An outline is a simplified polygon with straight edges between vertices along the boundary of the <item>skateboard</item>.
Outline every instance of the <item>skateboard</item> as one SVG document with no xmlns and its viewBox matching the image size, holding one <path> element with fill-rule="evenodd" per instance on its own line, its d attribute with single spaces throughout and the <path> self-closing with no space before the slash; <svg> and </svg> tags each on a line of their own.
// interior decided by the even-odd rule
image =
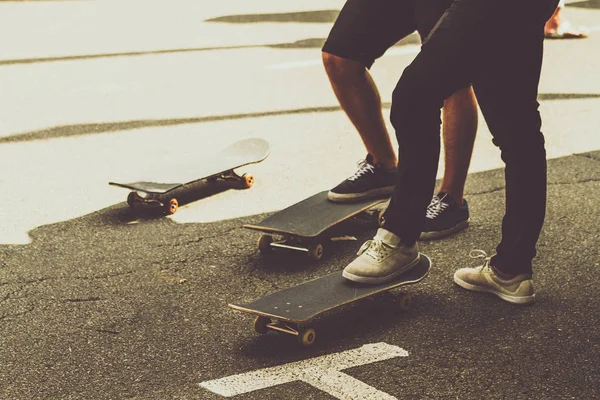
<svg viewBox="0 0 600 400">
<path fill-rule="evenodd" d="M 427 276 L 431 267 L 431 261 L 426 255 L 420 254 L 419 262 L 415 267 L 391 281 L 386 283 L 373 285 L 352 282 L 342 277 L 342 271 L 335 272 L 290 288 L 273 293 L 248 304 L 229 304 L 228 306 L 235 310 L 255 315 L 254 328 L 257 333 L 264 334 L 271 330 L 295 336 L 301 345 L 310 346 L 316 341 L 316 331 L 308 325 L 311 320 L 327 312 L 362 299 L 376 295 L 402 286 L 419 282 Z M 412 300 L 411 295 L 405 294 L 398 297 L 399 307 L 404 310 L 408 308 Z"/>
<path fill-rule="evenodd" d="M 168 176 L 178 174 L 181 180 L 170 183 L 147 181 L 140 181 L 129 183 L 109 182 L 109 185 L 125 188 L 131 190 L 127 198 L 127 204 L 132 208 L 139 206 L 159 207 L 167 214 L 174 214 L 179 206 L 179 202 L 172 192 L 177 189 L 205 180 L 209 183 L 226 182 L 230 184 L 230 188 L 246 189 L 252 187 L 254 183 L 254 175 L 248 174 L 238 175 L 234 169 L 250 164 L 261 162 L 270 154 L 270 147 L 268 142 L 262 139 L 253 138 L 239 141 L 230 145 L 208 158 L 200 160 L 195 165 L 178 165 L 168 171 L 166 175 L 164 170 L 150 172 L 145 176 Z"/>
<path fill-rule="evenodd" d="M 324 251 L 323 242 L 332 239 L 331 228 L 361 213 L 386 202 L 388 198 L 362 200 L 352 203 L 336 203 L 327 199 L 328 191 L 323 191 L 276 213 L 266 218 L 257 225 L 243 225 L 244 228 L 263 232 L 258 241 L 258 247 L 261 253 L 269 253 L 275 248 L 281 248 L 304 252 L 311 258 L 315 260 L 321 260 Z M 381 226 L 383 210 L 378 213 L 378 222 Z"/>
</svg>

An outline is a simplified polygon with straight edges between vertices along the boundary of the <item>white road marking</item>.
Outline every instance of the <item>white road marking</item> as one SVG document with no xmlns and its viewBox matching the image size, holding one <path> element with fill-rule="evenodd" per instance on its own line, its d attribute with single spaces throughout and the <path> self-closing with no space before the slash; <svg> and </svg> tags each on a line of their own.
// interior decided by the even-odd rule
<svg viewBox="0 0 600 400">
<path fill-rule="evenodd" d="M 357 241 L 357 238 L 353 236 L 342 236 L 340 237 L 334 237 L 329 240 L 333 241 Z"/>
<path fill-rule="evenodd" d="M 347 400 L 362 399 L 386 400 L 395 398 L 339 371 L 349 368 L 399 357 L 407 357 L 409 352 L 399 347 L 380 342 L 381 343 L 367 344 L 359 348 L 287 364 L 200 383 L 203 388 L 226 397 L 230 397 L 295 381 L 303 381 L 339 399 Z"/>
<path fill-rule="evenodd" d="M 357 379 L 342 372 L 333 370 L 321 371 L 323 370 L 316 370 L 306 374 L 303 380 L 315 387 L 339 399 L 350 400 L 362 400 L 366 399 L 375 400 L 391 400 L 397 398 L 372 387 Z"/>
</svg>

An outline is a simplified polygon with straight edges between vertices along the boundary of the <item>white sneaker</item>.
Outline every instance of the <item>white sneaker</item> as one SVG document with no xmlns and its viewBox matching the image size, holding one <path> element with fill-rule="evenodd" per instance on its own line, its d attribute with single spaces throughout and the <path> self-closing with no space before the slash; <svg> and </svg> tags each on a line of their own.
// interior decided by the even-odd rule
<svg viewBox="0 0 600 400">
<path fill-rule="evenodd" d="M 354 282 L 376 284 L 387 282 L 406 272 L 419 263 L 419 256 L 418 247 L 416 242 L 411 248 L 400 244 L 400 238 L 393 233 L 382 228 L 379 228 L 375 237 L 371 240 L 365 242 L 358 252 L 358 257 L 345 268 L 343 272 L 343 277 Z"/>
<path fill-rule="evenodd" d="M 468 290 L 491 293 L 510 303 L 519 304 L 528 304 L 534 302 L 535 297 L 533 281 L 531 277 L 525 274 L 521 274 L 511 279 L 503 279 L 496 274 L 490 265 L 490 258 L 482 250 L 473 250 L 470 255 L 473 258 L 484 258 L 484 265 L 473 268 L 462 268 L 456 271 L 454 275 L 454 282 L 458 285 Z"/>
</svg>

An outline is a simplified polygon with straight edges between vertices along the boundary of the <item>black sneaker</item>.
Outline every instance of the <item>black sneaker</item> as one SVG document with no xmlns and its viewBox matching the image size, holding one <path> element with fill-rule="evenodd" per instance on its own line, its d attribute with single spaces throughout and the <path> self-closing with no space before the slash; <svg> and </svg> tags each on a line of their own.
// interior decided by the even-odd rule
<svg viewBox="0 0 600 400">
<path fill-rule="evenodd" d="M 350 202 L 370 198 L 379 198 L 389 195 L 393 192 L 396 182 L 396 169 L 390 170 L 381 165 L 373 165 L 372 155 L 367 155 L 366 159 L 358 163 L 359 167 L 356 173 L 328 192 L 328 199 L 335 202 Z"/>
<path fill-rule="evenodd" d="M 463 205 L 459 206 L 455 200 L 445 193 L 441 192 L 433 197 L 427 209 L 426 216 L 426 221 L 422 232 L 419 239 L 426 240 L 438 239 L 459 231 L 468 227 L 469 221 L 469 217 L 468 202 L 464 200 Z"/>
</svg>

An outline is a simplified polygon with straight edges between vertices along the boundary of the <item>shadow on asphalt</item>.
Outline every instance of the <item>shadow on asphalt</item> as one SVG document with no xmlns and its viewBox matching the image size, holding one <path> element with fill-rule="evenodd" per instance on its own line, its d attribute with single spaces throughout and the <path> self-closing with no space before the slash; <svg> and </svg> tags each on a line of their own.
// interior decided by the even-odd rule
<svg viewBox="0 0 600 400">
<path fill-rule="evenodd" d="M 224 192 L 228 190 L 245 190 L 233 188 L 226 182 L 209 182 L 205 180 L 201 180 L 173 190 L 163 196 L 166 201 L 172 198 L 176 198 L 180 207 Z M 124 209 L 120 209 L 118 220 L 129 223 L 133 221 L 146 220 L 151 220 L 160 218 L 164 218 L 166 214 L 162 208 L 153 206 L 146 206 L 142 205 L 131 208 L 124 202 Z M 131 191 L 123 190 L 123 193 L 128 193 Z"/>
<path fill-rule="evenodd" d="M 585 0 L 584 1 L 580 1 L 572 2 L 565 5 L 568 7 L 578 8 L 595 9 L 600 9 L 600 0 Z"/>
<path fill-rule="evenodd" d="M 205 20 L 207 22 L 245 23 L 263 23 L 267 22 L 284 23 L 334 23 L 339 13 L 339 10 L 316 10 L 314 11 L 282 13 L 258 14 L 250 14 L 230 15 L 213 18 Z"/>
<path fill-rule="evenodd" d="M 310 38 L 288 43 L 281 43 L 229 46 L 222 46 L 176 49 L 169 49 L 146 51 L 118 52 L 112 53 L 93 54 L 56 57 L 33 58 L 17 59 L 0 60 L 0 66 L 7 65 L 15 65 L 70 61 L 101 59 L 105 58 L 126 57 L 183 53 L 210 51 L 261 48 L 288 49 L 321 49 L 326 39 L 322 38 Z M 394 45 L 397 46 L 403 46 L 407 45 L 420 44 L 420 38 L 416 35 L 412 35 Z"/>
<path fill-rule="evenodd" d="M 39 63 L 68 61 L 87 60 L 121 57 L 127 57 L 195 52 L 260 48 L 289 49 L 320 49 L 325 42 L 326 38 L 308 38 L 294 42 L 248 45 L 226 46 L 216 46 L 193 48 L 152 50 L 148 51 L 138 51 L 75 55 L 67 56 L 0 60 L 0 66 L 7 65 L 34 64 Z M 306 12 L 275 14 L 257 14 L 225 16 L 206 20 L 208 22 L 253 23 L 261 22 L 296 23 L 330 23 L 334 22 L 339 12 L 335 10 L 323 10 Z M 414 34 L 397 43 L 396 46 L 420 44 L 419 36 Z"/>
<path fill-rule="evenodd" d="M 189 124 L 196 124 L 220 121 L 249 119 L 276 116 L 319 113 L 342 111 L 339 106 L 328 106 L 326 107 L 312 107 L 282 110 L 209 116 L 167 119 L 153 119 L 80 124 L 64 125 L 0 137 L 0 144 L 7 143 L 27 142 L 31 141 L 99 134 L 162 126 L 175 126 Z M 539 101 L 568 100 L 577 100 L 596 99 L 600 98 L 600 94 L 594 93 L 540 93 L 538 97 Z M 391 102 L 386 102 L 381 105 L 385 108 L 391 108 Z"/>
</svg>

